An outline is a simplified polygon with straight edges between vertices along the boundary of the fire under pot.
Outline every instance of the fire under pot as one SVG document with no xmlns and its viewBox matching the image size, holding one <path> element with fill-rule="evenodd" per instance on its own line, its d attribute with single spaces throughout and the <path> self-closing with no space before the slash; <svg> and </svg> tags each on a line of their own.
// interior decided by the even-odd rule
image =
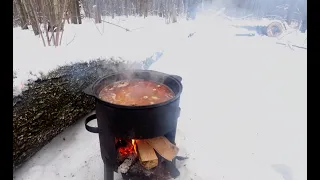
<svg viewBox="0 0 320 180">
<path fill-rule="evenodd" d="M 115 73 L 101 78 L 85 89 L 84 92 L 89 95 L 95 97 L 96 106 L 95 113 L 86 118 L 85 124 L 85 128 L 90 132 L 99 134 L 99 138 L 101 154 L 104 164 L 104 180 L 114 180 L 114 172 L 121 173 L 124 179 L 137 179 L 141 180 L 164 179 L 175 178 L 180 174 L 175 165 L 175 162 L 179 148 L 175 146 L 175 140 L 177 125 L 177 121 L 180 114 L 180 109 L 179 105 L 181 92 L 183 88 L 181 83 L 182 79 L 180 76 L 167 74 L 155 71 L 147 70 L 137 70 L 135 71 Z M 171 89 L 174 94 L 173 98 L 167 101 L 160 103 L 141 106 L 127 106 L 110 103 L 99 98 L 99 93 L 103 87 L 115 82 L 129 79 L 140 79 L 160 83 L 165 85 Z M 88 123 L 97 118 L 98 127 L 89 126 Z"/>
</svg>

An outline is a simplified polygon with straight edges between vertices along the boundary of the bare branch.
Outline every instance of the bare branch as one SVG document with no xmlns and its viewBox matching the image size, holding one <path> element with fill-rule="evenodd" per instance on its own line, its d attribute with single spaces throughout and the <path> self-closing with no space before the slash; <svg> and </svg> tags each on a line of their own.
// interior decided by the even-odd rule
<svg viewBox="0 0 320 180">
<path fill-rule="evenodd" d="M 292 47 L 296 47 L 296 48 L 304 49 L 307 50 L 307 47 L 297 46 L 297 45 L 291 45 L 290 43 L 285 44 L 286 43 L 276 42 L 276 44 L 285 45 L 285 46 L 288 46 L 290 49 L 294 50 Z M 291 46 L 291 47 L 290 47 Z"/>
<path fill-rule="evenodd" d="M 107 21 L 103 20 L 102 19 L 103 22 L 116 26 L 130 32 L 132 31 L 127 28 L 125 28 L 121 26 Z"/>
<path fill-rule="evenodd" d="M 73 37 L 73 38 L 70 42 L 66 44 L 67 46 L 73 42 L 76 36 L 76 33 Z"/>
</svg>

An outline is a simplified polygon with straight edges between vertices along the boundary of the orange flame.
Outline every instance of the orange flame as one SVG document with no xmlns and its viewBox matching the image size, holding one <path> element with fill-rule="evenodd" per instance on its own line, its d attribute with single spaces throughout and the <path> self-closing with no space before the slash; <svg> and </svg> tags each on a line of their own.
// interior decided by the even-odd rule
<svg viewBox="0 0 320 180">
<path fill-rule="evenodd" d="M 121 156 L 127 156 L 131 154 L 135 154 L 137 153 L 136 146 L 136 140 L 134 139 L 130 140 L 116 139 L 116 143 L 120 141 L 125 141 L 127 142 L 126 146 L 119 147 L 118 150 Z"/>
</svg>

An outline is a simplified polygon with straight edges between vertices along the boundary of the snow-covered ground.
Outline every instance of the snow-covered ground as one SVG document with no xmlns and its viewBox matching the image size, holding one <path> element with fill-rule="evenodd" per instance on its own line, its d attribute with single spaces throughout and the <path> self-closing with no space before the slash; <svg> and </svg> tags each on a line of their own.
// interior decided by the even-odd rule
<svg viewBox="0 0 320 180">
<path fill-rule="evenodd" d="M 293 48 L 293 50 L 276 42 L 288 42 L 300 46 L 305 46 L 306 34 L 292 33 L 280 40 L 256 35 L 251 37 L 235 35 L 240 34 L 252 33 L 245 29 L 235 27 L 232 25 L 247 26 L 267 25 L 265 20 L 230 20 L 210 14 L 204 14 L 197 17 L 196 21 L 181 20 L 177 23 L 166 25 L 162 19 L 156 17 L 140 18 L 117 18 L 112 21 L 130 29 L 136 29 L 131 32 L 107 24 L 95 25 L 92 20 L 85 20 L 83 25 L 67 25 L 62 47 L 42 48 L 41 40 L 32 36 L 32 32 L 14 29 L 14 69 L 18 74 L 18 80 L 14 83 L 18 86 L 30 77 L 29 71 L 37 72 L 41 71 L 45 72 L 57 65 L 100 57 L 119 57 L 131 61 L 140 61 L 162 49 L 165 54 L 150 68 L 152 69 L 182 76 L 184 89 L 181 99 L 182 112 L 179 122 L 176 142 L 180 149 L 180 154 L 191 158 L 178 164 L 181 174 L 179 179 L 208 180 L 303 180 L 307 179 L 307 55 L 306 49 Z M 20 180 L 94 179 L 103 180 L 103 165 L 100 155 L 98 136 L 85 131 L 83 118 L 57 137 L 14 173 L 15 179 Z M 188 38 L 189 33 L 194 33 L 192 37 Z"/>
</svg>

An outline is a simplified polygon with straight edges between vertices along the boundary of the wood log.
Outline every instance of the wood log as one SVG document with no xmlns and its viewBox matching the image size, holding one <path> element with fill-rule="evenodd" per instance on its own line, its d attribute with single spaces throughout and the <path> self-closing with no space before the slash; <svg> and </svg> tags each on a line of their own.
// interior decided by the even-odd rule
<svg viewBox="0 0 320 180">
<path fill-rule="evenodd" d="M 99 78 L 109 74 L 129 69 L 137 68 L 143 64 L 136 63 L 136 66 L 132 63 L 122 63 L 122 60 L 107 59 L 109 60 L 93 60 L 89 62 L 84 62 L 61 66 L 38 78 L 38 80 L 30 81 L 26 85 L 27 89 L 23 90 L 21 95 L 19 89 L 13 96 L 13 170 L 32 156 L 45 145 L 49 142 L 58 134 L 78 120 L 92 111 L 95 107 L 95 103 L 94 98 L 90 97 L 81 91 Z"/>
<path fill-rule="evenodd" d="M 124 161 L 118 168 L 118 173 L 127 173 L 130 168 L 130 167 L 135 161 L 137 157 L 136 154 L 134 154 L 129 156 L 124 160 Z"/>
<path fill-rule="evenodd" d="M 100 59 L 96 59 L 89 62 L 74 63 L 69 65 L 63 65 L 55 69 L 33 81 L 29 81 L 24 85 L 28 88 L 22 91 L 14 86 L 13 103 L 13 170 L 31 157 L 56 136 L 72 124 L 92 111 L 95 107 L 95 102 L 93 98 L 83 93 L 83 89 L 87 87 L 97 79 L 106 75 L 130 69 L 135 69 L 148 68 L 156 59 L 150 62 L 150 58 L 147 58 L 143 61 L 128 63 L 123 63 L 128 60 L 122 59 L 117 60 L 112 58 L 107 60 Z"/>
<path fill-rule="evenodd" d="M 149 139 L 146 140 L 150 146 L 151 146 L 164 158 L 170 161 L 172 161 L 174 157 L 178 154 L 179 149 L 173 144 L 165 137 L 164 136 L 160 136 L 155 138 Z"/>
<path fill-rule="evenodd" d="M 153 168 L 157 166 L 158 164 L 158 158 L 153 148 L 144 140 L 138 140 L 137 143 L 137 150 L 139 155 L 139 159 L 141 164 L 144 168 L 148 169 L 148 170 Z"/>
</svg>

